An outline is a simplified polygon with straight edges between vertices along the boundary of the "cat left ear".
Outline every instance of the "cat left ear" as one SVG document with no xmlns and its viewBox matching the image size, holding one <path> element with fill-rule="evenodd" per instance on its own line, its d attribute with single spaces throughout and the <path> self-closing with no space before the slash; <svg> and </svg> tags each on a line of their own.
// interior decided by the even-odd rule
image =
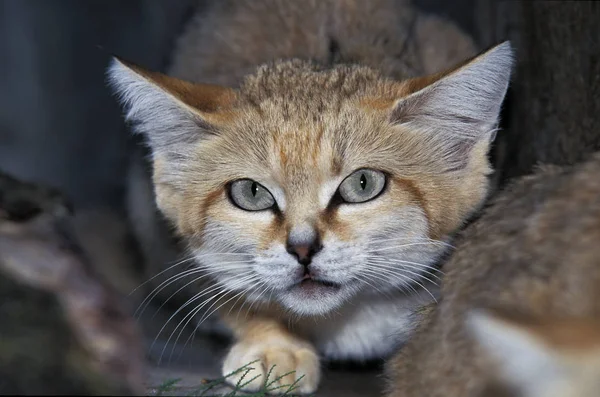
<svg viewBox="0 0 600 397">
<path fill-rule="evenodd" d="M 217 133 L 219 124 L 225 121 L 236 99 L 235 90 L 215 85 L 193 83 L 148 70 L 115 57 L 108 71 L 110 82 L 119 96 L 126 109 L 126 120 L 134 122 L 135 132 L 145 135 L 154 156 L 168 155 L 170 153 L 184 154 L 186 148 L 204 136 Z"/>
<path fill-rule="evenodd" d="M 439 145 L 440 154 L 459 168 L 465 165 L 471 148 L 477 143 L 483 140 L 489 142 L 493 139 L 498 123 L 501 106 L 509 84 L 513 57 L 510 42 L 504 42 L 458 67 L 446 72 L 431 76 L 409 80 L 405 87 L 411 94 L 397 101 L 391 113 L 390 120 L 394 125 L 400 125 L 418 133 L 427 134 Z"/>
</svg>

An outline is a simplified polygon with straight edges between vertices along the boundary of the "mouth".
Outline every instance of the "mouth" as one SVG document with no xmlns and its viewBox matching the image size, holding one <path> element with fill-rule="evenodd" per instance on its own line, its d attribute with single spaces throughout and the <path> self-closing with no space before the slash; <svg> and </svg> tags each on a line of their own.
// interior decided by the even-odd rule
<svg viewBox="0 0 600 397">
<path fill-rule="evenodd" d="M 346 283 L 343 284 L 334 282 L 309 274 L 297 279 L 293 285 L 289 286 L 286 292 L 280 295 L 281 302 L 289 309 L 303 315 L 316 315 L 326 313 L 339 306 L 348 296 L 349 291 Z"/>
<path fill-rule="evenodd" d="M 302 280 L 301 280 L 292 287 L 292 289 L 311 295 L 316 295 L 322 293 L 330 293 L 335 292 L 341 288 L 341 285 L 330 281 L 305 275 Z"/>
</svg>

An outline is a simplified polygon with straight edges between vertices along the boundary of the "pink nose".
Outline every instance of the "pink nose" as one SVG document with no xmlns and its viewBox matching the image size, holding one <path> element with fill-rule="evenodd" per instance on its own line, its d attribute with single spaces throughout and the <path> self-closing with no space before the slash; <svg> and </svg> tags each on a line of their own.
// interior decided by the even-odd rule
<svg viewBox="0 0 600 397">
<path fill-rule="evenodd" d="M 300 264 L 307 266 L 310 264 L 313 256 L 323 248 L 318 241 L 315 241 L 311 244 L 289 244 L 287 247 L 287 252 L 295 256 Z"/>
<path fill-rule="evenodd" d="M 293 251 L 298 258 L 300 262 L 306 261 L 309 257 L 310 251 L 311 249 L 309 245 L 297 245 L 292 248 Z"/>
</svg>

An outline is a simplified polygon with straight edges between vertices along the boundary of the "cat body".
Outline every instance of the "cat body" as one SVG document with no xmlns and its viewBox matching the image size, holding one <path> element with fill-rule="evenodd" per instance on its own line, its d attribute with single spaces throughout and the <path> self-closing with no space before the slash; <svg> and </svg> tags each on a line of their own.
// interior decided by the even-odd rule
<svg viewBox="0 0 600 397">
<path fill-rule="evenodd" d="M 546 167 L 514 183 L 494 199 L 482 216 L 464 231 L 454 255 L 446 265 L 440 304 L 421 313 L 420 325 L 411 340 L 388 365 L 387 371 L 391 379 L 388 396 L 444 396 L 589 397 L 598 395 L 600 384 L 600 182 L 600 153 L 585 162 L 573 167 Z"/>
<path fill-rule="evenodd" d="M 258 377 L 245 388 L 258 389 L 273 364 L 275 376 L 296 371 L 281 381 L 287 384 L 302 375 L 299 392 L 314 392 L 320 377 L 319 358 L 363 360 L 386 357 L 413 329 L 412 312 L 435 299 L 436 266 L 453 234 L 486 198 L 490 168 L 486 155 L 495 131 L 510 72 L 511 50 L 507 42 L 472 60 L 473 44 L 451 24 L 415 11 L 405 1 L 259 1 L 220 1 L 193 20 L 180 39 L 168 75 L 148 71 L 124 61 L 115 61 L 110 70 L 111 80 L 127 107 L 128 115 L 151 149 L 152 184 L 140 180 L 136 172 L 132 181 L 142 188 L 129 197 L 143 245 L 154 252 L 168 241 L 164 226 L 147 205 L 154 193 L 159 210 L 184 243 L 191 266 L 169 270 L 191 296 L 185 304 L 203 319 L 218 309 L 237 339 L 223 363 L 225 375 L 252 361 L 260 360 L 255 370 Z M 146 256 L 160 259 L 153 271 L 161 272 L 166 256 L 158 253 Z M 177 252 L 168 244 L 163 252 Z"/>
</svg>

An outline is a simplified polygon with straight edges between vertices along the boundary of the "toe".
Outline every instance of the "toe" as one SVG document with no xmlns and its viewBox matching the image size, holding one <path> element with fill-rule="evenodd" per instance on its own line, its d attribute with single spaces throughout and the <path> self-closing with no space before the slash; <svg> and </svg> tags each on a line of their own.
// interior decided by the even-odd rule
<svg viewBox="0 0 600 397">
<path fill-rule="evenodd" d="M 320 365 L 318 356 L 312 350 L 302 349 L 295 353 L 296 361 L 296 380 L 298 380 L 299 378 L 297 391 L 302 394 L 307 394 L 314 393 L 316 390 L 320 380 Z"/>
<path fill-rule="evenodd" d="M 222 371 L 223 375 L 228 383 L 241 390 L 248 391 L 258 391 L 263 387 L 265 375 L 264 365 L 260 356 L 250 355 L 237 356 L 234 354 L 230 354 L 225 361 Z"/>
<path fill-rule="evenodd" d="M 266 383 L 270 391 L 279 392 L 283 393 L 287 389 L 294 383 L 295 377 L 296 361 L 293 353 L 286 350 L 275 349 L 271 349 L 266 351 L 264 356 L 265 360 L 267 376 L 268 378 Z"/>
</svg>

